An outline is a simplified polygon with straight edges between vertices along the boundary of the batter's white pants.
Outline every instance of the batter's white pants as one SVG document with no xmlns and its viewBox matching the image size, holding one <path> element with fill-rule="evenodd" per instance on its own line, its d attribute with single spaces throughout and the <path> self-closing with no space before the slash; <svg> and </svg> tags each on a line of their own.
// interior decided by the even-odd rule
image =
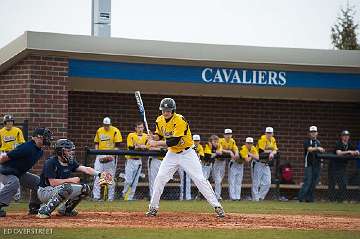
<svg viewBox="0 0 360 239">
<path fill-rule="evenodd" d="M 231 161 L 229 162 L 228 171 L 229 193 L 229 196 L 231 200 L 240 200 L 241 198 L 241 191 L 243 176 L 244 165 L 233 161 Z"/>
<path fill-rule="evenodd" d="M 189 175 L 180 167 L 179 168 L 178 172 L 180 176 L 180 200 L 191 200 L 191 180 Z"/>
<path fill-rule="evenodd" d="M 215 160 L 213 167 L 212 174 L 213 179 L 215 184 L 215 193 L 216 197 L 218 200 L 221 199 L 222 183 L 223 178 L 225 174 L 226 160 Z"/>
<path fill-rule="evenodd" d="M 162 161 L 160 160 L 155 156 L 152 156 L 148 158 L 148 170 L 149 188 L 149 194 L 150 198 L 152 197 L 154 182 L 157 175 Z"/>
<path fill-rule="evenodd" d="M 271 186 L 271 172 L 270 167 L 266 164 L 259 162 L 252 161 L 252 166 L 252 197 L 253 201 L 255 201 L 264 200 Z"/>
<path fill-rule="evenodd" d="M 220 207 L 220 204 L 216 198 L 213 190 L 208 180 L 204 178 L 200 162 L 196 153 L 192 148 L 178 154 L 168 151 L 160 166 L 160 168 L 154 184 L 154 191 L 150 203 L 150 207 L 159 208 L 159 201 L 162 194 L 165 186 L 167 182 L 171 179 L 180 166 L 184 169 L 184 170 L 191 178 L 200 191 L 210 204 L 214 207 Z"/>
<path fill-rule="evenodd" d="M 106 156 L 107 155 L 97 155 L 96 158 L 94 165 L 94 169 L 100 172 L 104 172 L 105 171 L 111 173 L 113 179 L 113 183 L 108 187 L 109 192 L 108 193 L 108 198 L 109 202 L 114 200 L 115 188 L 115 184 L 114 180 L 116 171 L 117 161 L 115 155 L 115 160 L 105 163 L 100 163 L 99 159 Z M 93 195 L 94 199 L 100 199 L 100 193 L 101 189 L 99 185 L 99 177 L 95 175 L 93 190 Z"/>
<path fill-rule="evenodd" d="M 133 198 L 135 194 L 138 183 L 138 182 L 142 167 L 142 160 L 140 159 L 127 159 L 125 167 L 125 181 L 123 191 L 122 190 L 122 195 L 125 200 L 125 195 L 129 189 L 130 186 L 132 188 L 131 189 L 128 195 L 128 200 L 133 200 Z"/>
</svg>

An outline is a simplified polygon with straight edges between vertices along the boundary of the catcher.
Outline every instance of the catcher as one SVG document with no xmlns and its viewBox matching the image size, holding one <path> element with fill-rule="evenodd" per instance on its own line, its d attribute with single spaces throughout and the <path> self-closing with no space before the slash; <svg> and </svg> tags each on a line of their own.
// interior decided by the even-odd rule
<svg viewBox="0 0 360 239">
<path fill-rule="evenodd" d="M 106 172 L 101 173 L 90 167 L 86 167 L 78 164 L 78 163 L 75 159 L 75 146 L 73 142 L 67 139 L 58 139 L 54 146 L 54 155 L 49 157 L 46 161 L 44 165 L 40 180 L 39 188 L 37 192 L 39 199 L 43 204 L 40 208 L 37 217 L 42 218 L 49 218 L 52 212 L 58 207 L 58 213 L 63 216 L 75 216 L 78 214 L 75 208 L 83 198 L 87 197 L 91 192 L 90 186 L 86 184 L 80 184 L 80 177 L 71 177 L 71 172 L 82 172 L 89 175 L 100 177 L 99 184 L 112 184 L 112 177 L 110 173 Z"/>
</svg>

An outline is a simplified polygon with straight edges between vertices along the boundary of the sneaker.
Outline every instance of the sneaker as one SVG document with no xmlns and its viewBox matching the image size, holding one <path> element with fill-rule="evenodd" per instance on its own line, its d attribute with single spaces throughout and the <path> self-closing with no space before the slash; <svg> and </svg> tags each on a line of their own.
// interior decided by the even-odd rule
<svg viewBox="0 0 360 239">
<path fill-rule="evenodd" d="M 6 212 L 1 206 L 0 208 L 0 217 L 5 217 L 6 216 Z"/>
<path fill-rule="evenodd" d="M 155 217 L 157 214 L 158 210 L 154 207 L 151 207 L 150 205 L 148 212 L 147 211 L 146 216 L 151 217 Z"/>
<path fill-rule="evenodd" d="M 46 209 L 46 207 L 41 207 L 38 212 L 37 217 L 40 218 L 44 219 L 49 218 L 50 218 L 50 214 Z"/>
<path fill-rule="evenodd" d="M 28 215 L 37 215 L 39 210 L 40 206 L 39 204 L 29 204 L 29 208 Z"/>
<path fill-rule="evenodd" d="M 77 212 L 74 208 L 72 211 L 70 211 L 59 209 L 58 211 L 59 215 L 63 216 L 72 217 L 77 216 L 78 214 L 78 210 Z"/>
<path fill-rule="evenodd" d="M 216 207 L 214 208 L 218 218 L 224 218 L 225 217 L 225 213 L 223 208 L 221 207 Z"/>
</svg>

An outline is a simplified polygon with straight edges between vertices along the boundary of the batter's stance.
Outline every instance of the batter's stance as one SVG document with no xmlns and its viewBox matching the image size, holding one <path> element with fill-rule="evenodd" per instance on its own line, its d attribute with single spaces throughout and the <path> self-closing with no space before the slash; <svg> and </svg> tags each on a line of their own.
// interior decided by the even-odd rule
<svg viewBox="0 0 360 239">
<path fill-rule="evenodd" d="M 173 176 L 180 166 L 182 167 L 186 173 L 190 176 L 199 190 L 214 208 L 218 217 L 224 217 L 225 215 L 223 208 L 216 198 L 213 190 L 208 180 L 204 178 L 201 165 L 197 155 L 193 148 L 193 142 L 189 125 L 182 115 L 175 113 L 176 108 L 176 104 L 174 100 L 170 98 L 164 98 L 160 103 L 160 110 L 163 114 L 156 119 L 156 130 L 155 135 L 151 135 L 149 141 L 149 145 L 153 147 L 159 147 L 163 146 L 168 147 L 168 151 L 160 167 L 154 183 L 154 189 L 148 211 L 145 215 L 150 216 L 156 216 L 159 206 L 159 201 L 165 185 Z"/>
</svg>

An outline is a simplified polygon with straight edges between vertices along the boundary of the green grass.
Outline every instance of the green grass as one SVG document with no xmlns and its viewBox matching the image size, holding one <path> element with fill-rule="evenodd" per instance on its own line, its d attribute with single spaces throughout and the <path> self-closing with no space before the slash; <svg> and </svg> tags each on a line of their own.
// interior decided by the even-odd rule
<svg viewBox="0 0 360 239">
<path fill-rule="evenodd" d="M 360 217 L 360 204 L 345 204 L 321 202 L 313 203 L 284 202 L 272 201 L 257 202 L 245 201 L 238 202 L 228 201 L 222 202 L 226 212 L 256 214 L 290 214 L 294 215 L 305 214 L 333 215 L 356 216 Z M 146 211 L 148 203 L 147 201 L 135 201 L 127 202 L 123 201 L 107 202 L 98 202 L 84 201 L 79 206 L 79 210 L 96 211 Z M 164 200 L 160 203 L 161 211 L 175 212 L 179 211 L 190 212 L 212 212 L 210 205 L 205 201 L 168 201 Z M 24 202 L 20 203 L 13 203 L 6 211 L 25 211 L 27 207 L 27 203 Z"/>
<path fill-rule="evenodd" d="M 87 228 L 85 229 L 54 229 L 52 235 L 4 235 L 2 230 L 0 233 L 0 237 L 5 239 L 8 238 L 45 238 L 66 239 L 70 238 L 89 239 L 97 238 L 108 239 L 112 239 L 116 238 L 123 239 L 128 239 L 132 238 L 141 239 L 149 238 L 160 239 L 190 239 L 203 238 L 220 239 L 224 238 L 231 239 L 236 239 L 241 238 L 252 239 L 285 238 L 298 239 L 302 238 L 311 239 L 346 239 L 351 238 L 353 239 L 360 238 L 360 232 L 338 231 L 329 231 L 313 230 L 309 231 L 301 230 L 276 230 L 272 229 L 254 230 L 221 230 L 215 229 L 211 230 L 195 229 L 190 230 L 168 229 L 136 229 L 114 228 L 103 230 L 92 228 Z"/>
</svg>

